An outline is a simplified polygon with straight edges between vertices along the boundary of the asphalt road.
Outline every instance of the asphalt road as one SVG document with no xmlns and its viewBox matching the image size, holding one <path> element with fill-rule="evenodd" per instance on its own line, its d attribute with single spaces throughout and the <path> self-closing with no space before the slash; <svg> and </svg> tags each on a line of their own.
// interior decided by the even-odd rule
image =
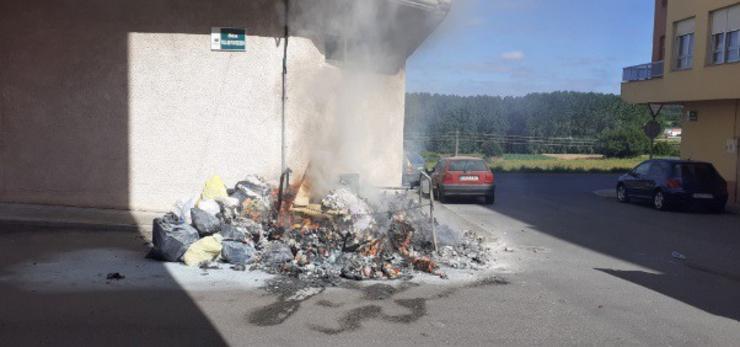
<svg viewBox="0 0 740 347">
<path fill-rule="evenodd" d="M 656 212 L 646 205 L 618 203 L 616 199 L 597 196 L 594 191 L 613 187 L 616 175 L 538 175 L 499 174 L 497 203 L 490 207 L 477 206 L 463 200 L 446 206 L 468 220 L 479 222 L 483 228 L 494 230 L 514 249 L 513 258 L 517 273 L 511 276 L 513 285 L 522 287 L 511 299 L 516 302 L 508 307 L 515 315 L 525 315 L 528 309 L 532 313 L 519 338 L 509 333 L 509 322 L 502 322 L 490 331 L 493 335 L 506 336 L 505 342 L 526 343 L 532 340 L 545 343 L 608 344 L 685 345 L 737 345 L 740 336 L 740 217 L 732 214 L 716 215 L 693 212 Z M 672 256 L 674 250 L 687 258 L 682 260 Z"/>
<path fill-rule="evenodd" d="M 613 185 L 614 176 L 586 175 L 499 175 L 497 203 L 491 207 L 460 200 L 439 208 L 439 215 L 461 227 L 474 228 L 497 240 L 495 270 L 465 281 L 424 279 L 411 283 L 378 283 L 363 287 L 329 288 L 321 292 L 296 290 L 270 293 L 249 283 L 263 283 L 257 275 L 220 269 L 206 274 L 183 266 L 153 262 L 142 258 L 145 248 L 140 236 L 121 232 L 87 232 L 3 227 L 0 236 L 0 335 L 3 345 L 286 345 L 531 345 L 535 344 L 558 345 L 737 345 L 740 335 L 740 218 L 736 215 L 716 215 L 693 213 L 660 213 L 639 205 L 625 205 L 592 192 Z M 127 277 L 118 281 L 105 279 L 105 272 L 120 271 Z M 671 256 L 674 250 L 686 256 L 682 261 Z"/>
</svg>

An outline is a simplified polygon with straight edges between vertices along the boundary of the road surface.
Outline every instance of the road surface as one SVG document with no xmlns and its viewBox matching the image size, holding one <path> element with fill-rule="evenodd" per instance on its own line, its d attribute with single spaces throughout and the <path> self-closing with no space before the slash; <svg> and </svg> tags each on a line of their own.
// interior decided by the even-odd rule
<svg viewBox="0 0 740 347">
<path fill-rule="evenodd" d="M 592 192 L 612 186 L 615 178 L 609 175 L 511 175 L 498 175 L 497 203 L 489 207 L 458 200 L 438 208 L 442 216 L 455 218 L 458 225 L 477 229 L 496 241 L 495 270 L 466 281 L 425 279 L 412 283 L 378 283 L 363 287 L 329 288 L 320 292 L 305 290 L 270 293 L 261 288 L 265 279 L 255 274 L 218 270 L 205 273 L 175 264 L 161 264 L 144 259 L 144 239 L 130 233 L 40 229 L 32 230 L 19 226 L 0 226 L 0 335 L 3 345 L 73 344 L 90 345 L 394 345 L 448 344 L 469 345 L 571 345 L 575 344 L 716 345 L 735 346 L 740 339 L 740 217 L 730 214 L 660 213 L 639 205 L 625 205 Z M 127 277 L 119 281 L 105 279 L 106 272 L 119 271 Z M 686 257 L 679 260 L 671 255 L 674 251 Z"/>
</svg>

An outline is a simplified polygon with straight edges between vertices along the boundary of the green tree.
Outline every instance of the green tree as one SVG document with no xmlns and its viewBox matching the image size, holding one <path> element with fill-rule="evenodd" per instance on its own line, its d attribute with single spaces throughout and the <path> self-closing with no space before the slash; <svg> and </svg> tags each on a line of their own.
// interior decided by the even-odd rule
<svg viewBox="0 0 740 347">
<path fill-rule="evenodd" d="M 678 145 L 673 145 L 665 141 L 656 141 L 653 148 L 653 153 L 658 156 L 680 157 L 680 151 Z"/>
<path fill-rule="evenodd" d="M 626 104 L 617 95 L 609 94 L 570 92 L 555 92 L 551 93 L 535 93 L 519 97 L 438 95 L 440 94 L 414 93 L 408 94 L 406 100 L 405 138 L 416 141 L 412 147 L 447 153 L 454 151 L 454 133 L 460 131 L 460 152 L 467 153 L 481 150 L 483 140 L 493 137 L 517 138 L 516 141 L 501 142 L 500 146 L 508 153 L 574 152 L 579 153 L 590 153 L 597 149 L 587 146 L 573 146 L 540 140 L 552 138 L 598 139 L 618 129 L 639 129 L 650 117 L 646 107 Z M 676 114 L 680 115 L 680 109 L 665 107 L 661 117 L 667 125 L 675 123 Z"/>
<path fill-rule="evenodd" d="M 484 142 L 483 142 L 480 149 L 483 154 L 488 157 L 499 157 L 503 155 L 503 150 L 499 143 L 489 140 Z"/>
<path fill-rule="evenodd" d="M 632 157 L 646 153 L 649 149 L 650 142 L 640 129 L 632 128 L 623 128 L 606 131 L 600 137 L 597 146 L 597 152 L 607 157 L 617 157 L 619 158 Z"/>
</svg>

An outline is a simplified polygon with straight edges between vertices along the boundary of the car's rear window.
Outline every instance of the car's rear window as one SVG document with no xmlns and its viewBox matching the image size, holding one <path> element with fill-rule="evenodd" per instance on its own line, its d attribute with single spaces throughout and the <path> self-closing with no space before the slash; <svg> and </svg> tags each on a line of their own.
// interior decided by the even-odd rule
<svg viewBox="0 0 740 347">
<path fill-rule="evenodd" d="M 719 176 L 714 167 L 711 165 L 703 163 L 688 164 L 684 163 L 685 164 L 676 164 L 676 172 L 679 173 L 681 178 L 691 180 L 710 180 L 717 179 Z"/>
<path fill-rule="evenodd" d="M 487 171 L 489 170 L 486 165 L 482 160 L 451 160 L 448 171 Z"/>
</svg>

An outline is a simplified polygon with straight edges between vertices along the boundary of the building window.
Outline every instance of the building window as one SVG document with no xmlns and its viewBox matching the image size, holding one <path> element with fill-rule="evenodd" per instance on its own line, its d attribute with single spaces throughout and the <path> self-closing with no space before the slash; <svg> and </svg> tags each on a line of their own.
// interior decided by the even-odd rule
<svg viewBox="0 0 740 347">
<path fill-rule="evenodd" d="M 740 61 L 740 5 L 736 5 L 731 7 L 715 11 L 711 13 L 712 38 L 711 42 L 712 64 L 720 64 Z"/>
<path fill-rule="evenodd" d="M 719 33 L 713 34 L 712 45 L 713 49 L 712 50 L 712 60 L 713 64 L 720 64 L 724 63 L 725 51 L 725 33 Z"/>
<path fill-rule="evenodd" d="M 740 61 L 740 30 L 736 30 L 726 34 L 726 59 L 725 57 L 726 62 L 735 62 Z"/>
<path fill-rule="evenodd" d="M 674 69 L 679 70 L 690 69 L 693 65 L 694 36 L 695 26 L 695 22 L 694 18 L 685 20 L 674 23 L 675 40 L 674 57 Z"/>
<path fill-rule="evenodd" d="M 693 41 L 694 33 L 682 35 L 677 38 L 678 52 L 676 67 L 678 69 L 690 69 L 693 64 Z"/>
</svg>

